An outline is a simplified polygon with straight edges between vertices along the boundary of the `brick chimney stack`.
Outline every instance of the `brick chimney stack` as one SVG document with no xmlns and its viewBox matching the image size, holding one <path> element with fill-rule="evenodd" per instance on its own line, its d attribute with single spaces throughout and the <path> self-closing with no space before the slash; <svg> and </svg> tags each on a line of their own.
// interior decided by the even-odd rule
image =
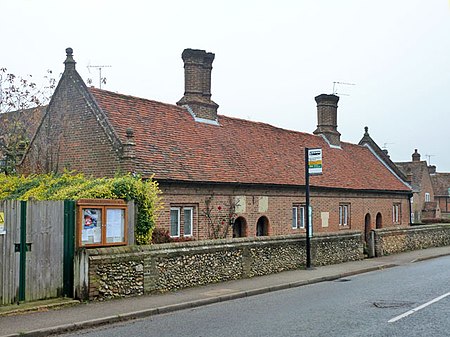
<svg viewBox="0 0 450 337">
<path fill-rule="evenodd" d="M 204 119 L 213 121 L 217 121 L 217 113 L 218 105 L 211 100 L 211 77 L 212 65 L 215 55 L 202 50 L 190 49 L 185 49 L 182 54 L 182 58 L 184 62 L 185 76 L 185 92 L 183 97 L 176 104 L 180 106 L 188 106 L 196 118 Z"/>
<path fill-rule="evenodd" d="M 429 165 L 428 168 L 429 174 L 436 174 L 436 166 L 434 165 Z"/>
<path fill-rule="evenodd" d="M 322 94 L 314 98 L 316 99 L 317 105 L 317 114 L 318 122 L 317 129 L 313 133 L 317 135 L 323 135 L 328 141 L 331 145 L 340 147 L 340 134 L 337 130 L 337 110 L 339 97 L 335 95 Z"/>
<path fill-rule="evenodd" d="M 419 154 L 417 149 L 415 149 L 415 151 L 412 155 L 412 161 L 415 162 L 419 162 L 421 159 L 421 155 Z"/>
</svg>

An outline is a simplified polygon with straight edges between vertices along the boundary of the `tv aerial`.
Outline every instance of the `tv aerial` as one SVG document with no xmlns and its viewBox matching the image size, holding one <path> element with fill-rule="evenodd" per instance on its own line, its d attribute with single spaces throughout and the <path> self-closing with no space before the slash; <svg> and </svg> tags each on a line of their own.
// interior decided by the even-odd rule
<svg viewBox="0 0 450 337">
<path fill-rule="evenodd" d="M 382 150 L 383 149 L 387 149 L 388 145 L 391 145 L 396 143 L 386 142 L 384 143 L 383 144 Z"/>
<path fill-rule="evenodd" d="M 432 157 L 436 156 L 432 154 L 425 154 L 425 157 L 429 158 L 428 159 L 428 165 L 431 165 L 431 157 Z"/>
<path fill-rule="evenodd" d="M 349 94 L 338 92 L 337 87 L 340 85 L 352 86 L 356 85 L 355 83 L 351 83 L 345 82 L 334 81 L 333 84 L 333 89 L 332 94 L 335 95 L 345 96 L 349 96 Z"/>
<path fill-rule="evenodd" d="M 94 68 L 98 69 L 99 73 L 99 86 L 100 90 L 102 88 L 102 84 L 106 84 L 106 78 L 104 77 L 102 77 L 102 69 L 105 68 L 109 68 L 113 66 L 109 65 L 95 65 L 97 66 L 92 65 L 88 65 L 87 67 L 90 74 L 90 68 Z"/>
</svg>

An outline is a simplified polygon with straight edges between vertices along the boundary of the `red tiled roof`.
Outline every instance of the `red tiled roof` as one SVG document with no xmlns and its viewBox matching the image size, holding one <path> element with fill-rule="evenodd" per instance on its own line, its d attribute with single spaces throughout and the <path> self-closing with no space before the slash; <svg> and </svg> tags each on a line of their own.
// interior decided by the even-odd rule
<svg viewBox="0 0 450 337">
<path fill-rule="evenodd" d="M 27 138 L 31 138 L 35 132 L 41 120 L 47 106 L 42 106 L 20 110 L 12 111 L 4 113 L 0 113 L 0 137 L 3 133 L 7 133 L 12 130 L 17 129 L 25 131 L 25 135 Z M 19 123 L 19 127 L 14 124 Z"/>
<path fill-rule="evenodd" d="M 298 185 L 304 185 L 304 147 L 319 147 L 323 149 L 323 174 L 319 176 L 312 176 L 310 182 L 314 186 L 363 190 L 410 191 L 407 187 L 379 162 L 367 147 L 341 142 L 342 149 L 332 148 L 319 136 L 282 129 L 267 124 L 238 119 L 219 115 L 219 126 L 196 122 L 187 110 L 177 106 L 115 93 L 93 88 L 89 88 L 100 108 L 104 111 L 121 140 L 124 142 L 127 128 L 132 128 L 135 136 L 137 165 L 137 171 L 145 175 L 155 174 L 155 180 L 167 180 L 226 183 Z"/>
<path fill-rule="evenodd" d="M 450 173 L 437 173 L 433 175 L 431 175 L 432 183 L 435 195 L 436 196 L 448 196 L 450 195 L 449 191 L 450 187 Z"/>
</svg>

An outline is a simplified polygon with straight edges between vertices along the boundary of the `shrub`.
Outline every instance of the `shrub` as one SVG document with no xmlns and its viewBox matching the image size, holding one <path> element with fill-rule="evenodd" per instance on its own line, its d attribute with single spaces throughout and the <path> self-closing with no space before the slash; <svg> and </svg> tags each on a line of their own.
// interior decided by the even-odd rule
<svg viewBox="0 0 450 337">
<path fill-rule="evenodd" d="M 181 242 L 194 241 L 195 239 L 191 237 L 171 237 L 169 231 L 161 228 L 155 228 L 152 232 L 152 243 L 155 244 L 160 244 L 174 242 Z"/>
<path fill-rule="evenodd" d="M 82 173 L 77 174 L 70 172 L 65 172 L 61 174 L 49 174 L 41 175 L 19 176 L 0 174 L 0 200 L 5 199 L 12 199 L 27 200 L 31 198 L 37 200 L 75 200 L 84 198 L 115 199 L 134 200 L 138 208 L 137 217 L 137 225 L 135 230 L 136 244 L 151 244 L 152 231 L 156 222 L 156 216 L 161 206 L 160 191 L 156 182 L 151 179 L 144 180 L 139 177 L 128 174 L 123 175 L 112 178 L 87 178 Z"/>
<path fill-rule="evenodd" d="M 168 230 L 166 230 L 159 228 L 155 228 L 152 233 L 152 243 L 154 244 L 158 244 L 167 243 L 171 242 L 171 238 Z"/>
</svg>

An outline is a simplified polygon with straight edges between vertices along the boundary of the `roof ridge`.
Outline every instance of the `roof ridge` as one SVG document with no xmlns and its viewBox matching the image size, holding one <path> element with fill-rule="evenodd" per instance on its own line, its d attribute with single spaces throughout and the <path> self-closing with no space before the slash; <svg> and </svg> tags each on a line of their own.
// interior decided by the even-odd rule
<svg viewBox="0 0 450 337">
<path fill-rule="evenodd" d="M 88 88 L 90 92 L 95 91 L 96 91 L 100 94 L 104 93 L 106 94 L 110 94 L 116 96 L 126 97 L 139 100 L 142 101 L 146 101 L 154 103 L 162 104 L 162 105 L 174 107 L 183 110 L 185 109 L 175 104 L 168 103 L 155 100 L 136 96 L 132 95 L 115 92 L 108 90 L 96 88 L 91 86 L 92 87 L 88 87 Z"/>
</svg>

